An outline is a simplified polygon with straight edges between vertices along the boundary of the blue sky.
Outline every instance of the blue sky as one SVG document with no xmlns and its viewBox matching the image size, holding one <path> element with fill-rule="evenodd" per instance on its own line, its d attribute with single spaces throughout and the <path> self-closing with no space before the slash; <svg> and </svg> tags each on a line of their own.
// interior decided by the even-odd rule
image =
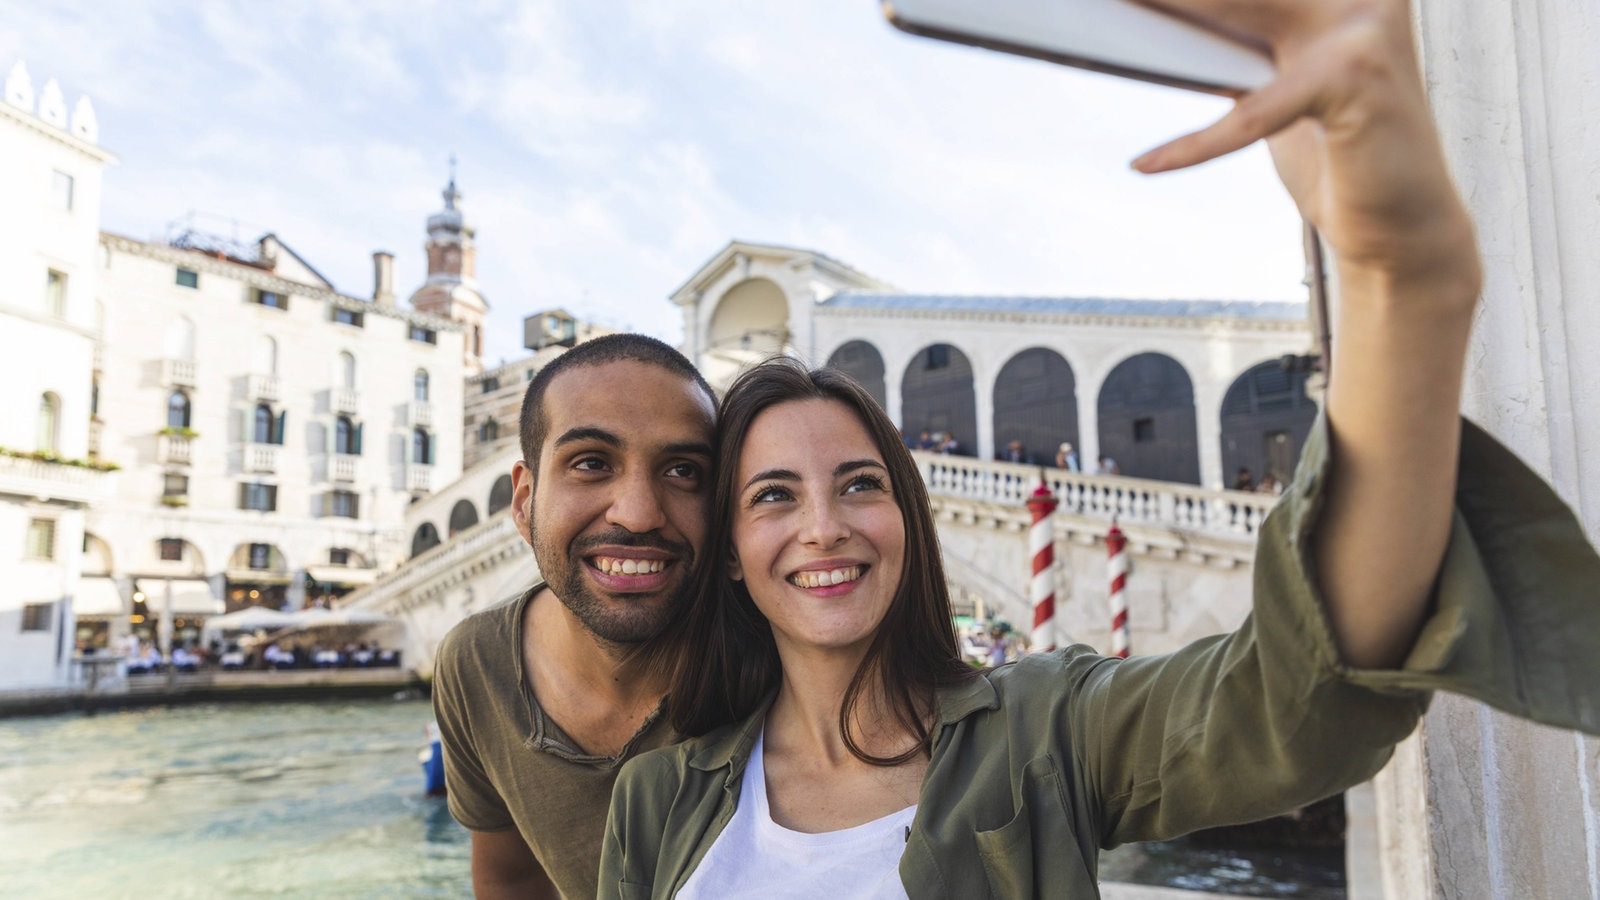
<svg viewBox="0 0 1600 900">
<path fill-rule="evenodd" d="M 489 360 L 520 357 L 521 316 L 550 307 L 679 341 L 682 317 L 665 297 L 731 238 L 815 248 L 909 291 L 1237 299 L 1303 299 L 1299 222 L 1260 146 L 1192 172 L 1146 179 L 1126 167 L 1140 151 L 1222 114 L 1224 101 L 905 36 L 885 24 L 874 0 L 675 0 L 665 3 L 426 0 L 172 3 L 0 0 L 0 72 L 23 59 L 37 85 L 56 77 L 71 102 L 88 93 L 101 123 L 101 142 L 121 160 L 107 172 L 102 227 L 140 238 L 158 237 L 193 210 L 199 227 L 248 239 L 274 230 L 348 294 L 369 295 L 372 250 L 394 251 L 402 297 L 422 282 L 424 218 L 438 207 L 452 152 L 468 212 L 479 228 L 479 281 L 491 305 Z"/>
</svg>

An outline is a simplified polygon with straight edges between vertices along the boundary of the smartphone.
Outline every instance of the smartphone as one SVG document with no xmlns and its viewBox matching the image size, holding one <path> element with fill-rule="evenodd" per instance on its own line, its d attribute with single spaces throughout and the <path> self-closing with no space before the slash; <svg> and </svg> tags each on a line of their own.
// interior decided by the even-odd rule
<svg viewBox="0 0 1600 900">
<path fill-rule="evenodd" d="M 1126 0 L 880 0 L 889 22 L 909 33 L 976 46 L 1168 86 L 1231 96 L 1264 86 L 1275 74 L 1265 50 L 1188 21 Z"/>
</svg>

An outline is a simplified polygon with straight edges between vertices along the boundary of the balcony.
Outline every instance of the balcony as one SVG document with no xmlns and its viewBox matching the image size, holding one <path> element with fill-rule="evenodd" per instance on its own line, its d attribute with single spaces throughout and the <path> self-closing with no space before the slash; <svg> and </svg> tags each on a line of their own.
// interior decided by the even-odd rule
<svg viewBox="0 0 1600 900">
<path fill-rule="evenodd" d="M 432 425 L 431 403 L 425 400 L 413 400 L 410 405 L 409 424 L 414 427 L 427 427 Z"/>
<path fill-rule="evenodd" d="M 247 378 L 247 388 L 248 400 L 276 402 L 279 398 L 278 378 L 274 375 L 251 374 Z"/>
<path fill-rule="evenodd" d="M 407 490 L 413 493 L 426 493 L 431 491 L 431 478 L 432 466 L 424 464 L 411 464 L 407 469 Z"/>
<path fill-rule="evenodd" d="M 187 435 L 174 433 L 164 433 L 159 436 L 158 447 L 158 455 L 161 463 L 171 465 L 189 465 L 192 461 L 192 437 Z"/>
<path fill-rule="evenodd" d="M 357 414 L 359 405 L 359 393 L 353 388 L 331 388 L 330 393 L 330 407 L 335 414 Z"/>
<path fill-rule="evenodd" d="M 349 454 L 336 453 L 329 456 L 329 480 L 333 482 L 349 483 L 356 480 L 357 463 L 360 456 Z"/>
<path fill-rule="evenodd" d="M 168 358 L 163 361 L 163 383 L 169 387 L 195 387 L 196 383 L 195 362 L 190 359 L 184 359 Z"/>
<path fill-rule="evenodd" d="M 108 473 L 79 462 L 39 460 L 0 452 L 0 493 L 82 504 L 102 503 L 109 499 L 111 486 Z"/>
<path fill-rule="evenodd" d="M 243 467 L 245 472 L 252 473 L 274 473 L 278 470 L 281 451 L 281 446 L 273 444 L 253 444 L 245 444 Z"/>
</svg>

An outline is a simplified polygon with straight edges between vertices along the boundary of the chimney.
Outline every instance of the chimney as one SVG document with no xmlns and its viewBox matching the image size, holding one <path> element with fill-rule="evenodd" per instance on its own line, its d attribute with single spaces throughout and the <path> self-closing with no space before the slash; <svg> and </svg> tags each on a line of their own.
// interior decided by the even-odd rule
<svg viewBox="0 0 1600 900">
<path fill-rule="evenodd" d="M 374 273 L 374 288 L 372 300 L 379 305 L 391 307 L 395 306 L 395 296 L 393 286 L 393 254 L 385 251 L 378 251 L 373 253 Z"/>
</svg>

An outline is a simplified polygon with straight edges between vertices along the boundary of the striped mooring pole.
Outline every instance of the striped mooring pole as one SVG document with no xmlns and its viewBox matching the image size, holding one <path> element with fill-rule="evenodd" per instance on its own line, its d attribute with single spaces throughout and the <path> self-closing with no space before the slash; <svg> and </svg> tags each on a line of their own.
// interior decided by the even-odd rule
<svg viewBox="0 0 1600 900">
<path fill-rule="evenodd" d="M 1126 539 L 1114 519 L 1106 539 L 1109 556 L 1111 631 L 1112 656 L 1128 658 L 1130 650 L 1130 635 L 1128 609 L 1124 592 L 1128 570 L 1126 551 Z"/>
<path fill-rule="evenodd" d="M 1030 638 L 1033 652 L 1042 652 L 1056 649 L 1054 578 L 1053 573 L 1053 524 L 1052 515 L 1059 504 L 1041 475 L 1040 483 L 1026 502 L 1031 518 L 1028 540 L 1031 563 L 1029 595 L 1034 615 Z"/>
</svg>

